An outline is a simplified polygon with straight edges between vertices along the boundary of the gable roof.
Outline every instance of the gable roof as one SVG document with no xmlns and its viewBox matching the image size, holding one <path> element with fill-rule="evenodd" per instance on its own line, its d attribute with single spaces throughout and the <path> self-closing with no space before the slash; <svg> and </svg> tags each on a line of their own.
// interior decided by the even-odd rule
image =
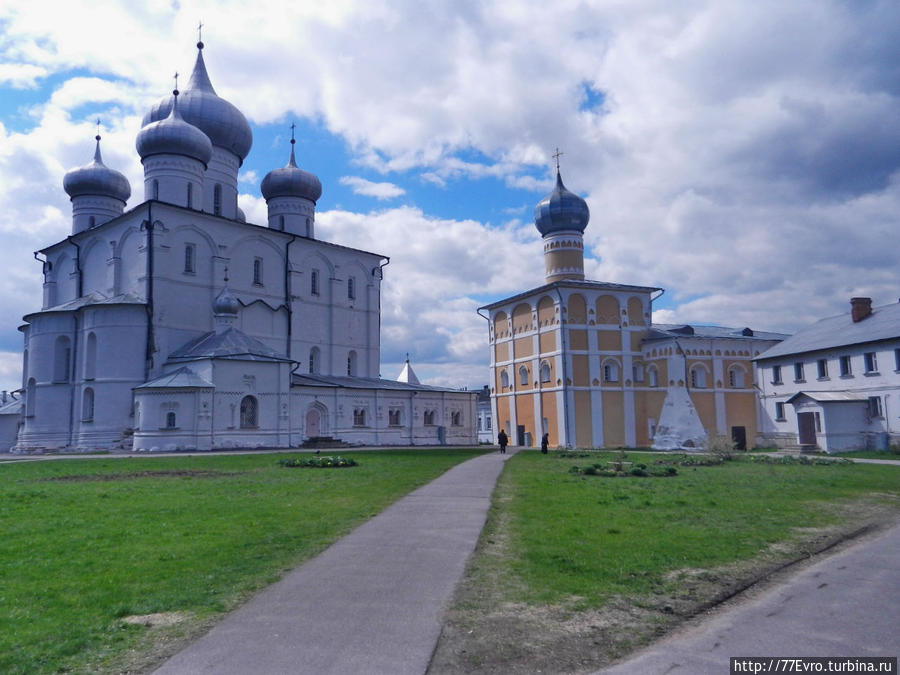
<svg viewBox="0 0 900 675">
<path fill-rule="evenodd" d="M 784 402 L 789 403 L 793 403 L 797 398 L 806 397 L 820 403 L 839 402 L 858 402 L 865 403 L 868 401 L 867 397 L 854 392 L 844 391 L 799 391 Z"/>
<path fill-rule="evenodd" d="M 872 313 L 860 321 L 853 323 L 850 312 L 823 319 L 799 331 L 789 338 L 760 355 L 756 360 L 764 360 L 784 356 L 900 338 L 900 302 L 871 309 Z"/>
<path fill-rule="evenodd" d="M 723 338 L 769 340 L 783 340 L 789 337 L 787 334 L 754 330 L 747 327 L 739 328 L 718 326 L 687 324 L 664 324 L 653 323 L 642 341 L 648 341 L 675 338 L 688 338 L 692 337 L 709 339 L 714 338 Z"/>
<path fill-rule="evenodd" d="M 186 366 L 182 366 L 176 370 L 149 381 L 138 386 L 136 389 L 151 388 L 214 388 L 214 384 L 199 376 Z"/>
<path fill-rule="evenodd" d="M 292 374 L 292 386 L 333 387 L 356 389 L 370 389 L 404 391 L 469 393 L 473 394 L 477 392 L 419 384 L 415 384 L 379 378 L 375 378 L 310 374 Z"/>
<path fill-rule="evenodd" d="M 230 327 L 219 333 L 212 331 L 206 333 L 177 349 L 169 355 L 167 362 L 178 362 L 217 358 L 236 360 L 283 362 L 292 362 L 289 358 L 285 357 L 258 340 L 233 327 Z"/>
</svg>

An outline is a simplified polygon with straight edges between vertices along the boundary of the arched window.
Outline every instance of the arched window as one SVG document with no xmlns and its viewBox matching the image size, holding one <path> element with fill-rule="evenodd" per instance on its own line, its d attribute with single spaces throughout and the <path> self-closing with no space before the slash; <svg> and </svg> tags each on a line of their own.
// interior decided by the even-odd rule
<svg viewBox="0 0 900 675">
<path fill-rule="evenodd" d="M 659 387 L 658 376 L 658 371 L 655 366 L 651 366 L 647 372 L 648 379 L 648 383 L 650 387 Z"/>
<path fill-rule="evenodd" d="M 519 368 L 519 378 L 521 386 L 527 386 L 529 382 L 529 377 L 527 367 L 523 366 Z"/>
<path fill-rule="evenodd" d="M 213 192 L 213 211 L 214 215 L 220 216 L 222 212 L 222 189 L 221 184 L 215 184 Z"/>
<path fill-rule="evenodd" d="M 152 182 L 152 199 L 159 200 L 159 181 L 155 179 Z"/>
<path fill-rule="evenodd" d="M 642 363 L 638 362 L 632 364 L 632 378 L 633 382 L 638 383 L 643 383 L 645 378 L 644 367 Z"/>
<path fill-rule="evenodd" d="M 257 257 L 253 259 L 252 278 L 252 283 L 259 286 L 263 285 L 263 263 L 262 258 Z"/>
<path fill-rule="evenodd" d="M 87 337 L 85 351 L 84 380 L 93 380 L 95 377 L 97 346 L 97 338 L 95 332 L 90 332 Z"/>
<path fill-rule="evenodd" d="M 320 351 L 318 347 L 312 347 L 310 351 L 309 358 L 309 374 L 315 374 L 319 373 L 320 369 Z"/>
<path fill-rule="evenodd" d="M 603 381 L 607 383 L 615 383 L 619 381 L 619 368 L 617 363 L 613 361 L 608 361 L 603 364 Z"/>
<path fill-rule="evenodd" d="M 690 380 L 692 388 L 706 388 L 706 370 L 701 366 L 693 366 L 690 372 Z"/>
<path fill-rule="evenodd" d="M 94 413 L 94 390 L 89 387 L 83 391 L 82 410 L 82 422 L 89 422 L 93 421 Z"/>
<path fill-rule="evenodd" d="M 192 204 L 193 184 L 189 182 L 187 185 L 186 196 L 186 204 L 187 208 L 192 208 Z"/>
<path fill-rule="evenodd" d="M 257 400 L 253 396 L 247 395 L 241 400 L 240 409 L 240 426 L 242 429 L 253 428 L 257 428 L 258 424 L 258 407 Z"/>
<path fill-rule="evenodd" d="M 90 216 L 89 221 L 89 228 L 93 228 L 96 224 L 96 220 L 95 216 Z"/>
<path fill-rule="evenodd" d="M 355 278 L 349 277 L 347 283 L 347 293 L 348 299 L 352 300 L 355 299 Z"/>
<path fill-rule="evenodd" d="M 68 382 L 70 377 L 71 359 L 71 344 L 69 338 L 65 336 L 60 336 L 56 338 L 54 354 L 54 382 Z"/>
<path fill-rule="evenodd" d="M 424 423 L 427 427 L 435 424 L 435 410 L 424 410 Z"/>
<path fill-rule="evenodd" d="M 173 429 L 177 428 L 177 423 L 176 414 L 173 410 L 166 413 L 166 428 Z"/>
<path fill-rule="evenodd" d="M 189 274 L 193 274 L 196 272 L 195 261 L 195 245 L 193 244 L 189 243 L 185 245 L 184 256 L 184 273 Z"/>
<path fill-rule="evenodd" d="M 500 378 L 502 388 L 509 388 L 509 375 L 505 369 L 501 371 Z"/>
<path fill-rule="evenodd" d="M 26 386 L 25 409 L 25 417 L 34 417 L 36 406 L 36 382 L 34 378 L 30 378 L 27 382 Z"/>
<path fill-rule="evenodd" d="M 549 383 L 551 380 L 551 370 L 549 362 L 542 362 L 540 369 L 540 381 L 543 383 Z"/>
<path fill-rule="evenodd" d="M 347 362 L 347 376 L 355 377 L 357 373 L 357 353 L 353 350 L 351 350 L 348 355 Z"/>
<path fill-rule="evenodd" d="M 310 276 L 310 291 L 311 295 L 319 295 L 319 270 L 313 269 Z"/>
<path fill-rule="evenodd" d="M 729 370 L 728 374 L 729 382 L 729 386 L 732 388 L 744 388 L 744 370 L 739 366 L 732 366 Z"/>
<path fill-rule="evenodd" d="M 462 426 L 462 417 L 461 412 L 457 411 L 451 412 L 451 426 Z"/>
<path fill-rule="evenodd" d="M 363 408 L 354 409 L 354 426 L 366 426 L 366 410 Z"/>
<path fill-rule="evenodd" d="M 279 217 L 279 229 L 283 231 L 285 227 L 285 219 L 283 215 L 282 215 L 280 216 Z"/>
</svg>

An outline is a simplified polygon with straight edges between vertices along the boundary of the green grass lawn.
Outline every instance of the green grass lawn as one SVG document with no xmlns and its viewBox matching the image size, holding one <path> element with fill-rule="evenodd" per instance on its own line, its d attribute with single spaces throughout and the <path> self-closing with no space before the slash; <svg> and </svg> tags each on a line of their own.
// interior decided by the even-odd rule
<svg viewBox="0 0 900 675">
<path fill-rule="evenodd" d="M 182 612 L 194 627 L 231 608 L 404 495 L 482 450 L 441 450 L 340 453 L 357 459 L 358 467 L 334 469 L 281 468 L 278 461 L 291 455 L 236 455 L 209 457 L 66 460 L 2 464 L 0 475 L 0 673 L 94 672 L 105 667 L 113 669 L 127 650 L 147 648 L 147 627 L 125 623 L 124 617 L 162 612 Z"/>
<path fill-rule="evenodd" d="M 523 453 L 508 464 L 503 479 L 509 498 L 514 570 L 526 584 L 524 598 L 533 603 L 551 603 L 576 595 L 584 606 L 596 606 L 614 594 L 650 593 L 666 585 L 665 573 L 683 568 L 712 567 L 755 555 L 771 544 L 790 537 L 794 528 L 810 528 L 834 523 L 840 517 L 834 503 L 868 495 L 892 495 L 894 505 L 900 495 L 900 468 L 872 465 L 806 466 L 771 464 L 744 459 L 715 466 L 678 467 L 678 475 L 670 478 L 607 478 L 569 474 L 571 465 L 586 465 L 590 460 Z M 658 456 L 637 454 L 629 459 L 649 464 Z"/>
<path fill-rule="evenodd" d="M 869 459 L 880 459 L 900 461 L 900 448 L 883 451 L 876 451 L 872 450 L 834 453 L 830 456 Z"/>
</svg>

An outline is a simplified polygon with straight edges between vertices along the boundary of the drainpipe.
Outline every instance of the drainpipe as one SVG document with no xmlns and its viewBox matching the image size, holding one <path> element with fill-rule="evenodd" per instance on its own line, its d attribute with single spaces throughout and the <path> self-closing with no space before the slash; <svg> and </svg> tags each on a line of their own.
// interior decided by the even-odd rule
<svg viewBox="0 0 900 675">
<path fill-rule="evenodd" d="M 383 280 L 384 276 L 384 269 L 390 262 L 390 258 L 384 258 L 385 262 L 379 265 L 377 268 L 373 268 L 372 272 L 373 276 L 378 275 L 379 280 Z M 379 355 L 380 353 L 380 339 L 381 317 L 381 290 L 379 285 L 378 299 L 377 328 L 379 339 Z M 379 361 L 379 371 L 376 376 L 381 377 L 380 366 L 380 358 Z M 367 317 L 370 315 L 367 309 Z M 369 360 L 367 356 L 367 361 Z"/>
<path fill-rule="evenodd" d="M 153 262 L 154 258 L 153 239 L 153 233 L 155 225 L 152 218 L 152 202 L 148 202 L 148 219 L 141 224 L 141 229 L 147 230 L 147 239 L 148 249 L 146 267 L 147 284 L 145 305 L 147 316 L 147 328 L 145 348 L 144 382 L 149 379 L 153 355 L 153 341 L 154 337 L 153 330 L 154 303 L 153 292 Z"/>
<path fill-rule="evenodd" d="M 562 367 L 563 410 L 566 441 L 566 447 L 571 447 L 568 409 L 567 388 L 567 365 L 566 334 L 567 330 L 562 322 L 563 316 L 563 298 L 558 284 L 555 288 L 559 300 L 560 318 L 560 343 Z"/>
<path fill-rule="evenodd" d="M 78 332 L 78 320 L 77 313 L 73 313 L 73 335 L 69 371 L 66 375 L 70 380 L 70 411 L 68 429 L 68 437 L 67 446 L 71 447 L 74 436 L 75 389 L 76 387 L 76 379 L 75 375 L 76 371 L 76 363 Z"/>
<path fill-rule="evenodd" d="M 287 345 L 286 354 L 289 359 L 291 358 L 292 344 L 292 300 L 290 280 L 290 247 L 296 240 L 296 236 L 292 236 L 286 245 L 284 272 L 284 280 L 285 306 L 287 310 Z"/>
</svg>

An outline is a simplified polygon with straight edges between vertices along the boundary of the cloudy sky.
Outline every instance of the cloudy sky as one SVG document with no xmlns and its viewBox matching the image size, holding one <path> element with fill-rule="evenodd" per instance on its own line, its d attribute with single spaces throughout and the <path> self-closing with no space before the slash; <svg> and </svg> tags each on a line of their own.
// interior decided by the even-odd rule
<svg viewBox="0 0 900 675">
<path fill-rule="evenodd" d="M 898 301 L 900 192 L 900 4 L 892 0 L 702 0 L 488 1 L 484 0 L 172 1 L 0 1 L 0 317 L 0 388 L 20 387 L 20 316 L 41 306 L 41 268 L 31 254 L 71 232 L 71 207 L 61 186 L 64 172 L 91 160 L 96 117 L 102 118 L 104 161 L 129 176 L 136 206 L 144 190 L 134 139 L 147 106 L 171 90 L 175 70 L 187 77 L 195 59 L 198 21 L 203 20 L 204 55 L 215 90 L 242 110 L 254 129 L 254 146 L 241 171 L 240 204 L 251 222 L 266 223 L 259 185 L 266 172 L 287 162 L 290 123 L 297 123 L 299 164 L 319 176 L 325 189 L 317 208 L 317 237 L 390 255 L 383 288 L 382 375 L 396 377 L 406 351 L 424 382 L 476 388 L 487 381 L 487 328 L 476 307 L 543 283 L 542 247 L 532 221 L 533 205 L 553 187 L 553 150 L 559 146 L 565 185 L 586 197 L 593 216 L 585 234 L 588 279 L 665 287 L 654 308 L 654 321 L 707 323 L 790 332 L 818 318 L 847 311 L 851 295 L 871 295 L 876 305 Z"/>
</svg>

